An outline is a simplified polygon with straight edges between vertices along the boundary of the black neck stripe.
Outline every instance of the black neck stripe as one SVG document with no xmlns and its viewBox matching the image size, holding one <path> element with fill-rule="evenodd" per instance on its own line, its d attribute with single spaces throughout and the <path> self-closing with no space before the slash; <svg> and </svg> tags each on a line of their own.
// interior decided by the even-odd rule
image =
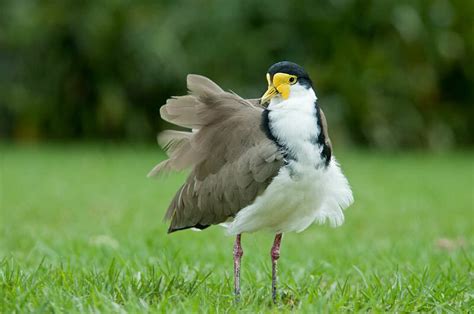
<svg viewBox="0 0 474 314">
<path fill-rule="evenodd" d="M 331 148 L 328 144 L 328 139 L 326 139 L 326 137 L 324 133 L 321 115 L 321 110 L 318 105 L 316 100 L 315 103 L 315 114 L 316 116 L 319 133 L 315 144 L 319 145 L 322 149 L 321 154 L 321 159 L 325 161 L 325 165 L 328 166 L 332 155 Z"/>
<path fill-rule="evenodd" d="M 261 128 L 262 130 L 270 140 L 271 140 L 278 146 L 279 150 L 283 153 L 285 164 L 287 164 L 289 160 L 296 160 L 296 156 L 290 153 L 290 151 L 285 144 L 281 143 L 275 135 L 273 134 L 270 121 L 270 117 L 269 116 L 270 110 L 266 109 L 262 112 Z"/>
</svg>

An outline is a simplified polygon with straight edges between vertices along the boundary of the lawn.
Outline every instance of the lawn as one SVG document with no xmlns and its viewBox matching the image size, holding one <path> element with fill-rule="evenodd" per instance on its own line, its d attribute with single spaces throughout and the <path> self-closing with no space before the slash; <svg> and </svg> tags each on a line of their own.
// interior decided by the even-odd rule
<svg viewBox="0 0 474 314">
<path fill-rule="evenodd" d="M 222 227 L 213 227 L 202 232 L 184 231 L 168 235 L 162 217 L 173 194 L 186 174 L 177 174 L 158 179 L 147 179 L 146 174 L 163 155 L 156 147 L 117 145 L 57 145 L 19 146 L 3 144 L 0 148 L 1 159 L 0 276 L 0 312 L 148 312 L 268 312 L 297 310 L 304 312 L 376 311 L 443 311 L 466 312 L 474 308 L 474 152 L 436 154 L 414 153 L 395 154 L 360 151 L 335 151 L 354 189 L 355 204 L 346 211 L 346 222 L 342 227 L 312 226 L 303 233 L 284 235 L 280 262 L 280 298 L 277 305 L 271 304 L 270 251 L 273 235 L 262 233 L 243 235 L 242 301 L 235 306 L 232 293 L 232 252 L 233 238 L 225 236 Z"/>
</svg>

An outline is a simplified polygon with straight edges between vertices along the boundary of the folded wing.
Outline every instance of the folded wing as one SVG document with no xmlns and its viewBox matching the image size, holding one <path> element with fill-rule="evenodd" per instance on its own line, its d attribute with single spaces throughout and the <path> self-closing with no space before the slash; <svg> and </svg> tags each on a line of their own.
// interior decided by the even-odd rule
<svg viewBox="0 0 474 314">
<path fill-rule="evenodd" d="M 191 132 L 175 131 L 165 131 L 159 135 L 159 142 L 167 151 L 169 158 L 159 164 L 150 172 L 151 176 L 167 171 L 191 168 L 191 172 L 186 181 L 173 198 L 165 217 L 171 220 L 169 232 L 193 227 L 202 229 L 210 225 L 221 223 L 234 216 L 239 210 L 252 203 L 257 196 L 262 193 L 282 166 L 282 157 L 273 141 L 267 138 L 260 125 L 263 108 L 251 101 L 246 100 L 233 93 L 226 92 L 209 79 L 196 75 L 189 75 L 187 81 L 190 95 L 172 98 L 161 108 L 160 113 L 163 119 L 176 125 L 193 129 Z"/>
</svg>

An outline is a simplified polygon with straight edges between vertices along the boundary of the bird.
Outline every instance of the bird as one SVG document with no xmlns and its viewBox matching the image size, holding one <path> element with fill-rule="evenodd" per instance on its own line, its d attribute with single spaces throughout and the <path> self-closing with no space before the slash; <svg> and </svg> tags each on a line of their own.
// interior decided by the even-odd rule
<svg viewBox="0 0 474 314">
<path fill-rule="evenodd" d="M 160 109 L 161 119 L 188 130 L 166 130 L 158 135 L 158 141 L 169 157 L 150 170 L 149 177 L 173 171 L 190 170 L 188 177 L 176 193 L 166 212 L 165 219 L 170 221 L 168 233 L 187 229 L 202 230 L 214 225 L 224 225 L 227 234 L 235 236 L 233 251 L 235 300 L 240 300 L 241 291 L 240 282 L 241 259 L 243 255 L 241 240 L 242 234 L 265 230 L 275 234 L 270 254 L 272 266 L 272 301 L 277 302 L 277 265 L 283 233 L 301 232 L 314 223 L 328 223 L 335 228 L 344 222 L 343 210 L 354 202 L 351 188 L 334 155 L 328 132 L 327 121 L 318 101 L 312 81 L 304 68 L 290 61 L 281 61 L 270 66 L 266 74 L 267 89 L 261 98 L 245 99 L 233 92 L 228 92 L 206 77 L 192 74 L 187 75 L 188 95 L 170 98 Z"/>
</svg>

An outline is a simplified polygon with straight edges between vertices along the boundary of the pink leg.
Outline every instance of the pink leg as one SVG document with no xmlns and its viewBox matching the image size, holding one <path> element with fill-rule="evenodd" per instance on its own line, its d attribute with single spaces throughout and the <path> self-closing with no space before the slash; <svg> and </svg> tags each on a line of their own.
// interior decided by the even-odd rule
<svg viewBox="0 0 474 314">
<path fill-rule="evenodd" d="M 236 238 L 233 251 L 234 265 L 234 290 L 236 303 L 240 301 L 240 266 L 241 258 L 243 255 L 243 251 L 241 245 L 241 234 L 237 234 Z"/>
<path fill-rule="evenodd" d="M 271 250 L 272 268 L 272 299 L 274 303 L 276 303 L 277 295 L 277 260 L 279 259 L 280 255 L 280 246 L 282 237 L 282 233 L 278 233 L 275 237 L 273 245 Z"/>
</svg>

